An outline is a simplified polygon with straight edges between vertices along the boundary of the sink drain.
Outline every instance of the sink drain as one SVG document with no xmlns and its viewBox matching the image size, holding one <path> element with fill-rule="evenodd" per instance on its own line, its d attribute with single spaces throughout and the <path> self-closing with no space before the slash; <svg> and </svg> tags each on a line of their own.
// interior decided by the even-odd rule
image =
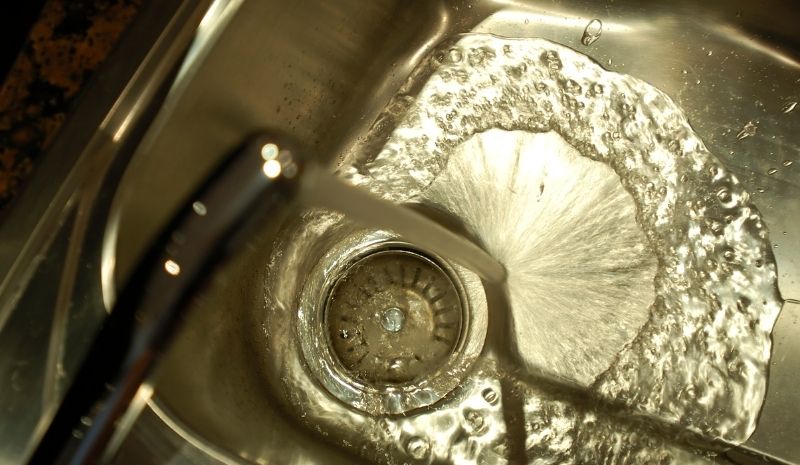
<svg viewBox="0 0 800 465">
<path fill-rule="evenodd" d="M 348 405 L 373 414 L 400 413 L 432 404 L 440 399 L 459 383 L 481 351 L 486 332 L 486 299 L 480 279 L 473 273 L 409 244 L 387 237 L 386 233 L 374 233 L 354 236 L 330 250 L 308 278 L 301 295 L 298 324 L 301 345 L 308 368 L 329 392 Z"/>
<path fill-rule="evenodd" d="M 417 253 L 404 250 L 387 250 L 371 254 L 354 263 L 336 283 L 328 301 L 325 322 L 331 347 L 338 360 L 355 378 L 367 383 L 398 383 L 409 382 L 434 372 L 444 364 L 457 348 L 461 335 L 463 312 L 460 294 L 452 278 L 435 262 Z"/>
</svg>

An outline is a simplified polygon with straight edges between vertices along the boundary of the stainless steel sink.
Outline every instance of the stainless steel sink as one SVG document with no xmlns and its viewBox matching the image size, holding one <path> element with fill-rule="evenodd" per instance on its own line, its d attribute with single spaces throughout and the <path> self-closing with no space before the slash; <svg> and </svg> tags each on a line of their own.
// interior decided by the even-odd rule
<svg viewBox="0 0 800 465">
<path fill-rule="evenodd" d="M 664 91 L 680 106 L 705 144 L 744 185 L 769 228 L 784 304 L 773 333 L 774 342 L 767 395 L 756 431 L 742 444 L 701 444 L 700 449 L 714 447 L 720 463 L 800 463 L 800 402 L 794 386 L 800 375 L 800 345 L 796 342 L 800 304 L 800 134 L 795 130 L 800 122 L 800 34 L 800 8 L 791 1 L 722 2 L 555 1 L 319 1 L 218 0 L 181 3 L 172 20 L 148 46 L 150 52 L 95 132 L 69 176 L 57 181 L 63 188 L 42 200 L 23 198 L 0 231 L 21 245 L 1 252 L 6 278 L 0 292 L 0 335 L 19 334 L 18 315 L 37 302 L 19 298 L 14 283 L 23 290 L 37 284 L 72 305 L 66 317 L 40 316 L 67 325 L 67 331 L 53 331 L 49 367 L 66 366 L 55 379 L 66 383 L 83 346 L 61 342 L 60 337 L 90 335 L 158 231 L 215 166 L 247 135 L 269 125 L 305 141 L 321 163 L 335 169 L 345 155 L 375 152 L 381 147 L 366 136 L 378 126 L 394 124 L 379 117 L 414 80 L 412 74 L 433 50 L 462 33 L 485 33 L 514 38 L 541 37 L 584 53 L 608 70 L 635 76 Z M 295 407 L 322 391 L 313 377 L 298 383 L 305 388 L 287 393 L 275 363 L 276 346 L 297 344 L 291 324 L 266 317 L 265 285 L 278 273 L 268 265 L 283 216 L 262 233 L 239 259 L 213 274 L 212 285 L 199 294 L 177 338 L 140 401 L 141 409 L 115 459 L 120 463 L 175 461 L 182 463 L 348 463 L 372 460 L 400 463 L 405 457 L 383 445 L 357 442 L 367 429 L 383 427 L 379 418 L 343 407 L 331 398 L 315 405 L 338 405 L 316 417 L 348 416 L 343 425 L 356 425 L 363 430 L 327 430 Z M 56 256 L 61 235 L 82 246 L 63 259 L 68 266 L 34 274 L 26 264 L 33 255 Z M 23 342 L 9 361 L 0 356 L 0 370 L 14 379 L 15 366 L 30 357 Z M 280 270 L 282 282 L 302 281 L 315 263 Z M 588 47 L 580 41 L 592 19 L 602 20 L 602 36 Z M 141 112 L 164 82 L 169 86 L 163 105 L 146 115 Z M 9 464 L 25 456 L 24 441 L 8 447 Z M 76 151 L 68 139 L 57 146 L 46 163 L 54 164 L 59 151 Z M 14 431 L 12 416 L 0 416 L 0 431 Z M 412 445 L 405 444 L 409 461 L 426 459 L 414 455 Z M 9 405 L 25 403 L 25 397 L 13 393 Z M 464 385 L 456 396 L 486 386 Z M 309 263 L 327 250 L 308 250 Z M 180 64 L 176 76 L 168 74 L 169 64 Z M 33 183 L 54 183 L 42 173 Z M 491 363 L 476 369 L 492 371 Z"/>
</svg>

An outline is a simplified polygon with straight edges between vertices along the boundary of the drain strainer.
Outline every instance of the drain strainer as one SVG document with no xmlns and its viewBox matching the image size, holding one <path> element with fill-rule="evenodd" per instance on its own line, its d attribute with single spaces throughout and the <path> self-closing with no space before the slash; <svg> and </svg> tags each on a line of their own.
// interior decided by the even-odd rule
<svg viewBox="0 0 800 465">
<path fill-rule="evenodd" d="M 386 250 L 366 256 L 352 265 L 336 283 L 328 301 L 325 322 L 331 347 L 339 362 L 356 378 L 367 383 L 398 383 L 409 382 L 434 372 L 443 365 L 456 349 L 460 339 L 463 319 L 461 297 L 453 279 L 435 262 L 417 253 L 403 250 Z"/>
<path fill-rule="evenodd" d="M 410 245 L 386 238 L 385 232 L 353 237 L 327 253 L 308 280 L 301 295 L 298 328 L 302 349 L 309 369 L 330 393 L 349 405 L 374 414 L 399 413 L 435 403 L 456 386 L 481 351 L 486 331 L 486 300 L 480 280 L 475 274 Z"/>
</svg>

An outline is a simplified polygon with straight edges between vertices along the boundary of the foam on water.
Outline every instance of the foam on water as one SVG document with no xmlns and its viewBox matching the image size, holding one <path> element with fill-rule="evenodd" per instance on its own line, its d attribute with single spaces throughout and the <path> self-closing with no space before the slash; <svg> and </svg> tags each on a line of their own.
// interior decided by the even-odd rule
<svg viewBox="0 0 800 465">
<path fill-rule="evenodd" d="M 677 106 L 666 95 L 634 77 L 608 72 L 584 55 L 545 40 L 469 35 L 432 57 L 435 70 L 414 99 L 403 98 L 403 116 L 378 154 L 346 158 L 339 173 L 352 183 L 390 201 L 432 204 L 460 218 L 481 244 L 507 267 L 509 292 L 516 328 L 516 348 L 528 365 L 584 386 L 591 396 L 634 415 L 609 415 L 557 393 L 517 382 L 524 401 L 526 451 L 532 463 L 686 463 L 707 461 L 705 455 L 662 436 L 662 424 L 735 443 L 745 440 L 753 430 L 765 394 L 772 328 L 781 305 L 766 227 L 737 179 L 707 150 Z M 399 463 L 406 458 L 464 463 L 503 463 L 506 432 L 496 380 L 507 376 L 483 360 L 457 391 L 434 409 L 397 418 L 374 419 L 349 411 L 332 400 L 305 394 L 317 388 L 300 374 L 303 365 L 290 347 L 275 349 L 286 371 L 284 388 L 311 427 L 347 430 L 364 444 L 342 443 L 370 458 Z M 287 261 L 300 260 L 314 237 L 336 226 L 342 217 L 309 213 L 286 237 L 273 262 L 278 276 Z M 267 304 L 283 311 L 293 303 L 277 278 Z M 379 457 L 369 451 L 387 446 L 396 451 Z M 297 233 L 309 225 L 319 231 Z"/>
</svg>

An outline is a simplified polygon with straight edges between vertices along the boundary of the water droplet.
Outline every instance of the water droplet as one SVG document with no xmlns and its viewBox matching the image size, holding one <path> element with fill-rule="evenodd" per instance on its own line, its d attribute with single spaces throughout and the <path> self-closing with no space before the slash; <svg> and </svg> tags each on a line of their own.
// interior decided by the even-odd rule
<svg viewBox="0 0 800 465">
<path fill-rule="evenodd" d="M 785 160 L 782 162 L 783 166 L 788 167 L 792 165 L 793 163 L 793 161 L 791 160 Z"/>
<path fill-rule="evenodd" d="M 765 191 L 765 189 L 763 187 L 759 187 L 756 189 L 758 193 L 764 193 Z"/>
<path fill-rule="evenodd" d="M 596 95 L 602 95 L 604 91 L 602 84 L 598 83 L 596 83 L 592 85 L 592 92 Z"/>
<path fill-rule="evenodd" d="M 739 132 L 736 137 L 738 140 L 742 140 L 746 138 L 754 136 L 756 133 L 758 128 L 757 123 L 752 121 L 748 121 Z"/>
<path fill-rule="evenodd" d="M 399 369 L 403 368 L 404 364 L 403 360 L 398 358 L 392 360 L 389 365 L 389 370 L 399 370 Z"/>
<path fill-rule="evenodd" d="M 350 336 L 350 334 L 348 330 L 344 329 L 342 329 L 339 334 L 342 339 L 348 339 Z"/>
<path fill-rule="evenodd" d="M 788 102 L 782 106 L 781 111 L 783 113 L 789 113 L 793 111 L 794 111 L 798 104 L 799 103 L 795 101 L 791 101 L 789 102 Z"/>
<path fill-rule="evenodd" d="M 511 76 L 517 79 L 521 79 L 521 78 L 527 71 L 527 65 L 523 62 L 517 66 L 508 68 L 508 71 Z"/>
<path fill-rule="evenodd" d="M 420 460 L 424 459 L 429 454 L 430 450 L 430 445 L 427 440 L 423 438 L 415 436 L 410 439 L 407 444 L 407 450 L 410 455 L 415 459 Z"/>
<path fill-rule="evenodd" d="M 568 80 L 564 82 L 564 89 L 568 92 L 574 94 L 580 94 L 582 90 L 582 87 L 575 81 L 571 79 L 568 79 Z"/>
<path fill-rule="evenodd" d="M 499 399 L 497 392 L 491 388 L 487 388 L 482 391 L 482 396 L 486 402 L 492 405 L 496 405 Z"/>
<path fill-rule="evenodd" d="M 775 168 L 770 168 L 767 173 L 769 174 L 767 175 L 772 175 L 776 173 L 777 173 L 778 170 Z"/>
<path fill-rule="evenodd" d="M 84 416 L 80 418 L 80 422 L 85 426 L 91 426 L 92 424 L 92 418 L 85 416 Z"/>
<path fill-rule="evenodd" d="M 448 56 L 451 62 L 455 63 L 459 63 L 463 58 L 463 54 L 462 53 L 459 49 L 455 48 L 449 50 Z"/>
<path fill-rule="evenodd" d="M 563 65 L 559 55 L 556 51 L 550 50 L 544 53 L 544 60 L 548 68 L 552 71 L 557 71 L 562 69 Z"/>
<path fill-rule="evenodd" d="M 713 55 L 713 51 L 709 50 L 707 53 L 707 56 L 711 56 Z"/>
<path fill-rule="evenodd" d="M 466 409 L 463 414 L 467 424 L 472 433 L 480 435 L 486 431 L 485 426 L 485 420 L 483 415 L 478 411 L 476 410 Z"/>
<path fill-rule="evenodd" d="M 584 31 L 581 39 L 581 43 L 585 46 L 590 46 L 599 39 L 602 33 L 602 22 L 598 19 L 592 19 L 587 25 Z"/>
<path fill-rule="evenodd" d="M 730 191 L 724 188 L 723 189 L 718 190 L 717 195 L 720 201 L 724 203 L 727 203 L 732 199 Z"/>
</svg>

